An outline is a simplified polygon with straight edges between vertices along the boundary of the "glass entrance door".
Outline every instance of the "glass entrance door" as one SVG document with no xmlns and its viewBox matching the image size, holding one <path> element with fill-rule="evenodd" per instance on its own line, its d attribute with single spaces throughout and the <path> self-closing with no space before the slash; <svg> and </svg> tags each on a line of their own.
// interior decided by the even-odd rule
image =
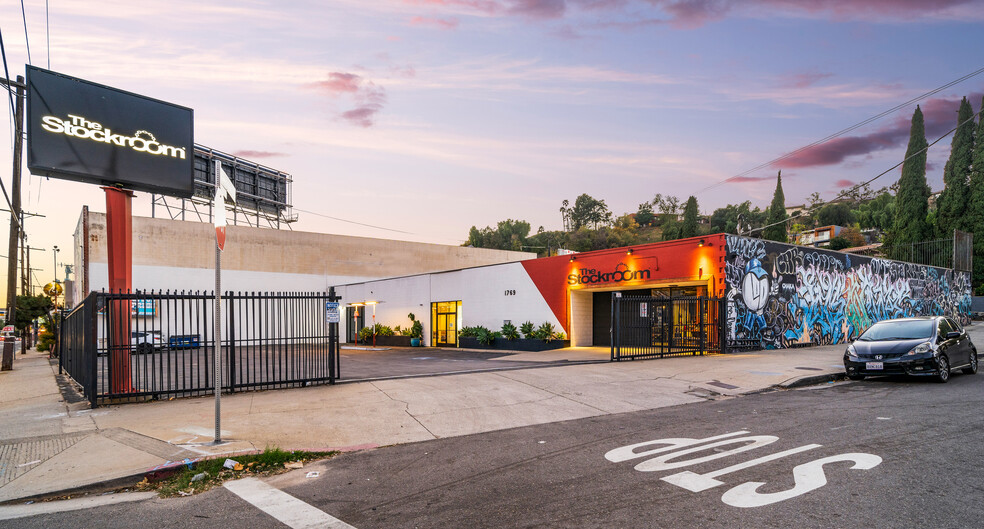
<svg viewBox="0 0 984 529">
<path fill-rule="evenodd" d="M 460 318 L 460 301 L 442 302 L 432 303 L 432 318 L 431 322 L 432 334 L 432 346 L 457 346 L 457 336 L 458 322 Z"/>
</svg>

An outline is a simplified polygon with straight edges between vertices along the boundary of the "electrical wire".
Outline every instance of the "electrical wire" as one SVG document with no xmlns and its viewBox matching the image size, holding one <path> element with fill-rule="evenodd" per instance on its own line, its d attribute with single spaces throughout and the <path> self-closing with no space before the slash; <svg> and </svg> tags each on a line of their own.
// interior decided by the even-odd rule
<svg viewBox="0 0 984 529">
<path fill-rule="evenodd" d="M 5 78 L 10 81 L 7 57 L 6 59 L 5 47 L 2 36 L 2 29 L 0 29 L 0 54 L 2 56 Z M 5 85 L 9 98 L 10 111 L 12 116 L 11 123 L 16 115 L 13 97 L 13 91 L 9 85 Z"/>
<path fill-rule="evenodd" d="M 735 175 L 703 188 L 694 193 L 695 196 L 730 182 L 754 172 L 801 153 L 809 149 L 862 127 L 912 104 L 976 76 L 984 72 L 984 67 L 918 96 L 869 118 L 790 152 Z"/>
<path fill-rule="evenodd" d="M 49 1 L 45 0 L 45 19 L 46 41 L 47 61 L 46 66 L 49 71 L 51 67 L 50 62 L 50 44 L 49 5 Z"/>
<path fill-rule="evenodd" d="M 853 191 L 867 185 L 902 165 L 908 160 L 928 151 L 928 149 L 946 137 L 953 133 L 960 127 L 968 123 L 972 123 L 976 117 L 980 117 L 984 112 L 983 108 L 964 122 L 959 123 L 953 128 L 923 148 L 907 157 L 893 166 L 872 178 L 866 181 L 861 182 L 851 187 L 844 190 L 832 199 L 828 201 L 820 202 L 813 206 L 811 212 L 819 207 L 830 203 L 849 194 Z M 785 223 L 789 221 L 807 215 L 802 211 L 798 214 L 787 218 L 787 219 L 749 230 L 738 235 L 744 235 L 753 233 L 776 225 Z"/>
<path fill-rule="evenodd" d="M 26 13 L 24 4 L 24 0 L 21 0 L 22 16 L 24 28 L 26 46 L 28 58 L 28 64 L 33 64 L 31 57 L 29 40 L 27 24 L 26 19 Z"/>
<path fill-rule="evenodd" d="M 296 208 L 292 208 L 296 211 L 322 217 L 338 221 L 382 230 L 411 235 L 415 235 L 414 233 L 396 229 L 383 227 L 349 220 L 323 214 Z"/>
</svg>

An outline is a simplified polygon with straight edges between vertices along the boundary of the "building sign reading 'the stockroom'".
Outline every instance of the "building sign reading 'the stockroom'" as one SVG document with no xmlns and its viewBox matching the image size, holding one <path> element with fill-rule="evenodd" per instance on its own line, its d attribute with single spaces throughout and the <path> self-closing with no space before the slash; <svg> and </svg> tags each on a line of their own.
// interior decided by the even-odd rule
<svg viewBox="0 0 984 529">
<path fill-rule="evenodd" d="M 193 137 L 193 111 L 194 110 L 27 65 L 28 104 L 27 108 L 28 166 L 33 174 L 103 185 L 119 185 L 134 190 L 190 198 L 194 192 L 193 175 L 194 144 Z"/>
<path fill-rule="evenodd" d="M 607 272 L 602 272 L 596 269 L 582 268 L 576 273 L 568 275 L 568 285 L 608 283 L 650 279 L 652 273 L 647 269 L 631 271 L 623 262 L 616 266 L 615 271 Z"/>
</svg>

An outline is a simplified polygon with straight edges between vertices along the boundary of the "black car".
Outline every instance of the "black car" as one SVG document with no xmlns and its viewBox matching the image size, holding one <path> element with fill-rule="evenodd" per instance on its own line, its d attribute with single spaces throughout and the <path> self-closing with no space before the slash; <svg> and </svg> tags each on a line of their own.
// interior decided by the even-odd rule
<svg viewBox="0 0 984 529">
<path fill-rule="evenodd" d="M 937 316 L 885 320 L 874 324 L 846 349 L 844 363 L 848 379 L 861 380 L 867 376 L 894 375 L 933 376 L 940 382 L 947 382 L 953 369 L 962 369 L 965 374 L 975 374 L 979 368 L 976 348 L 967 334 L 958 323 L 949 317 Z"/>
</svg>

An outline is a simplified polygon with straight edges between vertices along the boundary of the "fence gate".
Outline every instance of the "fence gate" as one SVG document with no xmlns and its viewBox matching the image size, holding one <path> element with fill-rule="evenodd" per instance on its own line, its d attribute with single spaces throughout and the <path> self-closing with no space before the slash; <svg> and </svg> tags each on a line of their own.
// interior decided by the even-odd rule
<svg viewBox="0 0 984 529">
<path fill-rule="evenodd" d="M 60 366 L 81 386 L 92 407 L 103 401 L 117 402 L 212 394 L 215 385 L 214 354 L 222 354 L 222 392 L 303 386 L 335 382 L 339 374 L 338 337 L 330 337 L 327 316 L 328 295 L 323 292 L 258 293 L 226 292 L 221 299 L 226 335 L 217 339 L 213 323 L 214 295 L 210 293 L 93 292 L 66 319 L 61 327 Z"/>
<path fill-rule="evenodd" d="M 725 335 L 726 313 L 724 298 L 699 297 L 683 297 L 673 298 L 646 296 L 625 296 L 615 291 L 612 299 L 611 360 L 654 358 L 675 355 L 715 353 L 726 353 L 722 339 Z"/>
</svg>

